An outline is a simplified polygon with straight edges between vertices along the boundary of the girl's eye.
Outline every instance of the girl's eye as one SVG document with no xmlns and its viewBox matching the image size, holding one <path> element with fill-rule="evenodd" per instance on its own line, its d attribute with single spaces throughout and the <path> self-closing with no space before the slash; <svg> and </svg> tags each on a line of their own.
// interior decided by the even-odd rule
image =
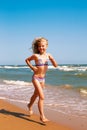
<svg viewBox="0 0 87 130">
<path fill-rule="evenodd" d="M 37 46 L 40 48 L 42 46 Z"/>
<path fill-rule="evenodd" d="M 40 47 L 45 47 L 45 45 L 40 45 L 37 47 L 42 48 Z"/>
</svg>

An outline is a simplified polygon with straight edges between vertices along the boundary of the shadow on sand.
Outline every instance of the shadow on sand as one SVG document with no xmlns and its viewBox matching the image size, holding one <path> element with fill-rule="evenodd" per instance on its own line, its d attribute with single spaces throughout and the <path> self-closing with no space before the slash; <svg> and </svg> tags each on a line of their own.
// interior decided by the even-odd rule
<svg viewBox="0 0 87 130">
<path fill-rule="evenodd" d="M 29 115 L 22 113 L 17 112 L 13 112 L 3 109 L 1 109 L 0 112 L 1 114 L 14 116 L 15 117 L 23 119 L 27 121 L 39 124 L 45 126 L 46 124 L 40 122 L 30 119 L 29 120 Z"/>
</svg>

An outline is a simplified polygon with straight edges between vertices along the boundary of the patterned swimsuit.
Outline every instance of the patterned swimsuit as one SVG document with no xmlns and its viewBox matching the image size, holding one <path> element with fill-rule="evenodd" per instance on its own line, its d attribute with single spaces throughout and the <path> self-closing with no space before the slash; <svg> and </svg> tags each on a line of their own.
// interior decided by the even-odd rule
<svg viewBox="0 0 87 130">
<path fill-rule="evenodd" d="M 39 54 L 38 57 L 38 63 L 37 61 L 36 66 L 48 66 L 48 61 L 49 59 L 47 54 L 46 53 L 46 58 L 41 58 Z M 45 82 L 45 77 L 38 77 L 34 75 L 33 76 L 32 78 L 35 80 L 35 79 L 39 81 L 40 82 Z"/>
</svg>

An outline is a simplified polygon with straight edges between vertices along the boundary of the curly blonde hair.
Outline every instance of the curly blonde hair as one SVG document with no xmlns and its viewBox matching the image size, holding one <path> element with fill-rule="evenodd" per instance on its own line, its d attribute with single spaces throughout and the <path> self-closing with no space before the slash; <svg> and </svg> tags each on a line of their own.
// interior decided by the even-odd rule
<svg viewBox="0 0 87 130">
<path fill-rule="evenodd" d="M 43 42 L 41 41 L 46 41 L 46 45 L 48 46 L 48 40 L 43 37 L 37 37 L 39 38 L 35 38 L 32 43 L 32 47 L 33 53 L 35 53 L 39 54 L 38 47 L 38 43 Z"/>
</svg>

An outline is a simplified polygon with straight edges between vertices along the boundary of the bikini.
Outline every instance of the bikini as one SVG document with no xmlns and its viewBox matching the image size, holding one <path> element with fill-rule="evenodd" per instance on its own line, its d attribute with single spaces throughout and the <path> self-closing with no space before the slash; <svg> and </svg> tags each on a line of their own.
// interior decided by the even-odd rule
<svg viewBox="0 0 87 130">
<path fill-rule="evenodd" d="M 46 53 L 46 58 L 41 58 L 39 54 L 38 57 L 38 63 L 37 61 L 36 66 L 48 66 L 48 61 L 49 59 L 47 54 Z M 45 59 L 44 63 L 43 60 L 43 59 Z"/>
<path fill-rule="evenodd" d="M 48 61 L 49 59 L 47 54 L 46 57 L 47 58 L 41 58 L 39 54 L 38 56 L 38 63 L 37 61 L 36 66 L 48 66 Z M 33 75 L 32 79 L 34 79 L 35 81 L 35 79 L 39 81 L 40 82 L 45 82 L 45 77 L 38 77 L 34 75 Z M 44 63 L 43 60 L 43 59 L 45 59 Z"/>
</svg>

